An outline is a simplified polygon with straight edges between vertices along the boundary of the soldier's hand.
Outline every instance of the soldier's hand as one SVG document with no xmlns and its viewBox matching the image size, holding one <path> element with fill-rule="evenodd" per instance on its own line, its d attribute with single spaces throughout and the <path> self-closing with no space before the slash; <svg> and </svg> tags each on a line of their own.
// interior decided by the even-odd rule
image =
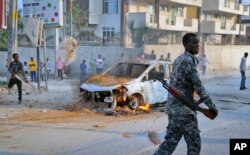
<svg viewBox="0 0 250 155">
<path fill-rule="evenodd" d="M 213 116 L 213 119 L 217 117 L 218 113 L 218 109 L 214 108 L 210 109 L 209 110 Z"/>
</svg>

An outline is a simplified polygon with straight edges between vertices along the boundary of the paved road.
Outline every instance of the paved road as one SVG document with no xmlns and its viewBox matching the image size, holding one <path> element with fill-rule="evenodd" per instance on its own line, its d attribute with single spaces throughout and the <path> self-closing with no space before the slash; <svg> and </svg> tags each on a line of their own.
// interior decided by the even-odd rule
<svg viewBox="0 0 250 155">
<path fill-rule="evenodd" d="M 167 116 L 162 113 L 154 113 L 154 115 L 150 114 L 141 116 L 146 118 L 139 118 L 140 116 L 130 117 L 123 120 L 124 115 L 117 118 L 112 116 L 99 116 L 95 121 L 95 115 L 89 115 L 90 121 L 73 120 L 69 122 L 46 123 L 37 121 L 25 122 L 16 120 L 3 123 L 0 123 L 0 155 L 35 154 L 59 154 L 100 155 L 143 155 L 152 154 L 158 146 L 153 145 L 147 138 L 147 131 L 152 130 L 157 131 L 159 138 L 163 139 L 165 132 L 165 128 L 167 124 Z M 204 80 L 206 88 L 211 94 L 219 109 L 219 116 L 213 121 L 206 118 L 201 114 L 198 114 L 202 140 L 202 146 L 201 155 L 225 155 L 229 154 L 229 138 L 250 138 L 250 89 L 241 92 L 238 87 L 239 83 L 239 77 L 224 77 L 222 78 L 206 79 Z M 183 138 L 173 154 L 179 155 L 186 154 L 186 145 Z M 15 111 L 18 107 L 12 108 L 0 106 L 0 114 L 3 115 Z M 106 120 L 102 123 L 102 117 Z M 115 121 L 120 118 L 123 121 Z M 250 88 L 250 84 L 246 85 Z M 89 119 L 84 117 L 84 120 Z M 99 123 L 100 125 L 95 125 Z"/>
</svg>

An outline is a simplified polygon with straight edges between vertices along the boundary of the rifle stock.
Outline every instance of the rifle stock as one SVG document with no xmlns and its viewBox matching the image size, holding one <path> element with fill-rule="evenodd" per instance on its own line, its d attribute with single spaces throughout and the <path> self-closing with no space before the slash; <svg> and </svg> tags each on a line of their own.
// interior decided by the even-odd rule
<svg viewBox="0 0 250 155">
<path fill-rule="evenodd" d="M 193 100 L 188 99 L 186 96 L 185 96 L 179 91 L 175 88 L 169 85 L 165 80 L 158 77 L 156 77 L 154 78 L 159 81 L 164 85 L 162 86 L 170 92 L 168 93 L 170 93 L 177 99 L 183 103 L 191 109 L 195 111 L 198 111 L 202 113 L 207 117 L 212 120 L 216 117 L 213 113 L 213 112 L 208 109 L 207 109 L 200 107 L 199 108 L 199 104 L 203 101 L 201 99 L 196 103 L 198 104 L 194 104 Z"/>
</svg>

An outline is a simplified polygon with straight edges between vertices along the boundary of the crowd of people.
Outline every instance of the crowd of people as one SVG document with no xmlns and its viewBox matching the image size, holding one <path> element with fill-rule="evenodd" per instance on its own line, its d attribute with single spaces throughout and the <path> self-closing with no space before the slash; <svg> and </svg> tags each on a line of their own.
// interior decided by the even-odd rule
<svg viewBox="0 0 250 155">
<path fill-rule="evenodd" d="M 38 81 L 37 72 L 37 63 L 32 56 L 29 61 L 24 61 L 23 65 L 19 60 L 19 58 L 18 54 L 13 54 L 13 60 L 9 66 L 8 69 L 12 76 L 11 77 L 9 81 L 8 86 L 10 88 L 14 85 L 16 84 L 18 88 L 19 97 L 19 101 L 21 101 L 21 82 L 20 82 L 16 79 L 14 75 L 20 75 L 27 80 L 27 76 L 30 75 L 30 81 L 32 82 L 36 82 Z M 66 66 L 60 56 L 58 58 L 55 63 L 55 67 L 57 72 L 57 78 L 62 80 L 64 79 L 64 75 L 65 73 L 68 79 L 70 76 L 70 65 Z M 40 62 L 40 79 L 43 80 L 49 80 L 52 69 L 51 63 L 49 59 L 50 58 L 46 58 L 46 63 Z M 248 88 L 245 87 L 246 75 L 246 62 L 248 55 L 247 51 L 246 53 L 245 51 L 244 55 L 241 60 L 240 67 L 241 77 L 240 90 L 244 90 Z M 96 59 L 94 59 L 96 70 L 96 74 L 101 74 L 103 71 L 105 64 L 105 57 L 104 59 L 100 53 Z M 201 74 L 205 77 L 206 73 L 207 64 L 209 64 L 205 54 L 203 54 L 200 59 L 196 58 L 201 68 L 202 72 Z M 81 84 L 86 78 L 87 72 L 88 67 L 84 58 L 80 64 L 80 80 Z M 138 58 L 143 59 L 153 60 L 157 60 L 157 56 L 154 50 L 152 50 L 150 55 L 143 52 L 142 51 L 139 55 L 138 53 Z M 164 55 L 160 55 L 160 57 L 158 60 L 163 61 L 167 61 L 172 62 L 170 53 L 167 53 L 167 55 L 164 59 Z M 125 59 L 124 53 L 122 53 L 120 58 L 119 61 L 124 61 Z M 129 59 L 131 59 L 132 58 L 130 54 Z"/>
</svg>

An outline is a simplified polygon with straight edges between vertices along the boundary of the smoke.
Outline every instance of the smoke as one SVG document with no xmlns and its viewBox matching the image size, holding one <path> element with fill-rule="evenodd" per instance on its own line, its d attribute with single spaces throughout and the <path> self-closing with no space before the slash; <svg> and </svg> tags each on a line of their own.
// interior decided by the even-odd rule
<svg viewBox="0 0 250 155">
<path fill-rule="evenodd" d="M 76 49 L 78 46 L 76 39 L 75 39 L 72 37 L 67 37 L 60 43 L 59 48 L 59 57 L 61 57 L 62 61 L 63 61 L 65 66 L 67 66 L 73 62 L 75 60 L 76 56 Z"/>
</svg>

